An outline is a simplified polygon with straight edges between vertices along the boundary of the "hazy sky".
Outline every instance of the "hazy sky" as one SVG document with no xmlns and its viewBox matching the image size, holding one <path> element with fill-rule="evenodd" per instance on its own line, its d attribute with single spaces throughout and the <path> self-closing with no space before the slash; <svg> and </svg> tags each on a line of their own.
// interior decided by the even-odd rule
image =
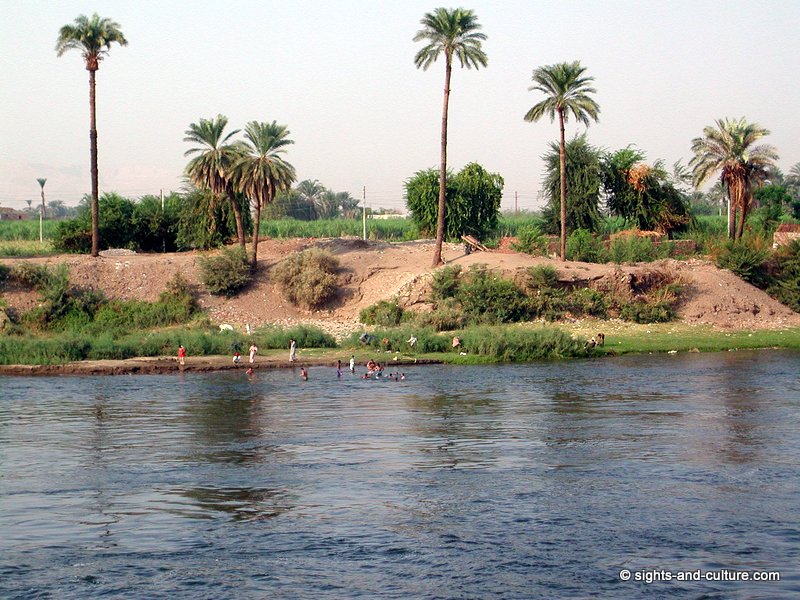
<svg viewBox="0 0 800 600">
<path fill-rule="evenodd" d="M 181 188 L 187 124 L 223 113 L 235 129 L 252 120 L 286 123 L 295 141 L 287 156 L 301 179 L 316 179 L 335 191 L 348 191 L 360 198 L 365 185 L 368 205 L 403 208 L 403 182 L 417 170 L 438 166 L 444 66 L 441 59 L 426 72 L 415 69 L 412 58 L 420 46 L 412 41 L 422 15 L 441 4 L 427 0 L 255 1 L 0 0 L 0 205 L 21 208 L 40 195 L 36 177 L 47 177 L 46 196 L 73 204 L 89 191 L 88 74 L 77 50 L 58 58 L 54 50 L 58 29 L 80 15 L 95 12 L 118 21 L 130 44 L 114 48 L 97 73 L 100 188 L 133 197 Z M 515 191 L 521 208 L 538 208 L 543 155 L 557 135 L 557 125 L 545 120 L 529 125 L 522 117 L 542 96 L 528 90 L 534 67 L 579 59 L 595 79 L 601 121 L 588 129 L 592 144 L 614 150 L 634 143 L 650 160 L 689 161 L 691 140 L 718 117 L 745 117 L 773 131 L 765 141 L 777 147 L 784 172 L 800 159 L 797 67 L 800 62 L 800 1 L 768 1 L 495 1 L 471 0 L 462 6 L 474 9 L 487 37 L 488 68 L 477 71 L 455 68 L 452 81 L 448 162 L 455 170 L 474 160 L 505 177 L 503 208 L 513 208 Z M 568 123 L 568 137 L 584 129 Z"/>
</svg>

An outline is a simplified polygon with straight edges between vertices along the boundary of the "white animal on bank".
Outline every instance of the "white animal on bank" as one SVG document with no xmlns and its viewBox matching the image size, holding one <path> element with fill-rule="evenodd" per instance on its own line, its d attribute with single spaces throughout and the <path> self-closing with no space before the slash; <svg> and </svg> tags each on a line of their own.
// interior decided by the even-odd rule
<svg viewBox="0 0 800 600">
<path fill-rule="evenodd" d="M 234 329 L 232 325 L 228 324 L 223 324 L 219 325 L 220 332 L 227 331 L 234 331 Z"/>
</svg>

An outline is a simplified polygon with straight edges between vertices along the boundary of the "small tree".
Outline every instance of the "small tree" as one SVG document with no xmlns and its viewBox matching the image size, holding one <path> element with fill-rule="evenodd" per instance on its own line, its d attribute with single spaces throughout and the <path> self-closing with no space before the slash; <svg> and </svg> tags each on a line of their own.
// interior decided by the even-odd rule
<svg viewBox="0 0 800 600">
<path fill-rule="evenodd" d="M 469 234 L 480 238 L 497 228 L 500 204 L 504 182 L 502 177 L 496 173 L 490 173 L 477 163 L 469 163 L 457 174 L 447 176 L 446 203 L 447 218 L 445 239 L 456 240 L 463 234 Z M 438 224 L 439 174 L 434 168 L 417 173 L 406 182 L 406 203 L 415 223 L 423 234 L 429 235 L 435 232 Z"/>
<path fill-rule="evenodd" d="M 635 223 L 641 230 L 655 230 L 669 235 L 674 231 L 684 229 L 690 221 L 688 196 L 673 184 L 661 161 L 657 161 L 651 166 L 644 162 L 646 156 L 636 149 L 629 147 L 613 153 L 606 154 L 602 161 L 603 186 L 609 211 L 614 215 L 621 216 Z"/>
<path fill-rule="evenodd" d="M 600 172 L 600 152 L 588 143 L 585 135 L 575 137 L 565 144 L 567 230 L 572 231 L 582 229 L 597 231 L 601 218 L 598 206 L 600 198 L 601 177 Z M 553 234 L 560 234 L 561 169 L 560 164 L 560 146 L 557 141 L 550 144 L 550 150 L 544 157 L 546 168 L 544 186 L 547 202 L 543 215 L 547 232 Z"/>
</svg>

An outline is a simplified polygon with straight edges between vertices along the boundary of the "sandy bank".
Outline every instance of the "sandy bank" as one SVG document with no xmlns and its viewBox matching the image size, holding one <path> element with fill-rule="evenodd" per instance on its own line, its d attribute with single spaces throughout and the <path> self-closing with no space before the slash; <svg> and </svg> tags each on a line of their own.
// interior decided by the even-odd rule
<svg viewBox="0 0 800 600">
<path fill-rule="evenodd" d="M 245 361 L 239 365 L 232 364 L 231 356 L 209 356 L 188 358 L 184 366 L 180 367 L 175 357 L 163 357 L 143 357 L 120 360 L 106 360 L 84 361 L 52 365 L 0 365 L 0 376 L 103 375 L 159 374 L 237 370 L 244 373 L 250 365 L 256 370 L 280 368 L 323 367 L 335 368 L 336 362 L 328 357 L 306 358 L 293 363 L 281 357 L 259 357 L 252 366 Z M 389 362 L 386 367 L 390 370 L 399 365 L 428 364 L 438 364 L 442 361 L 427 359 L 411 359 L 403 358 Z M 342 358 L 343 368 L 347 368 L 347 361 Z M 364 371 L 362 365 L 358 364 L 356 370 Z"/>
</svg>

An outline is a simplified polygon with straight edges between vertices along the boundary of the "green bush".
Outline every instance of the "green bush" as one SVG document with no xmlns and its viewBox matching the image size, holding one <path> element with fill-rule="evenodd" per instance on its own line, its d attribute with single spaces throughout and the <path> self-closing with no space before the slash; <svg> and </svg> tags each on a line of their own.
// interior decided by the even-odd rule
<svg viewBox="0 0 800 600">
<path fill-rule="evenodd" d="M 321 306 L 332 298 L 337 290 L 337 278 L 336 273 L 339 268 L 338 260 L 328 252 L 312 248 L 290 256 L 277 265 L 273 270 L 272 277 L 282 288 L 287 299 L 294 304 L 306 308 L 315 308 Z"/>
<path fill-rule="evenodd" d="M 670 304 L 666 302 L 647 303 L 643 301 L 635 301 L 622 306 L 620 313 L 620 318 L 624 320 L 643 324 L 665 322 L 671 321 L 675 315 L 674 311 Z"/>
<path fill-rule="evenodd" d="M 85 217 L 75 217 L 77 218 L 61 221 L 58 225 L 53 238 L 53 246 L 58 252 L 77 253 L 88 253 L 91 249 L 91 222 L 87 221 Z"/>
<path fill-rule="evenodd" d="M 223 249 L 218 255 L 207 257 L 199 257 L 198 262 L 200 273 L 200 279 L 210 294 L 233 296 L 251 282 L 252 276 L 250 265 L 245 252 L 240 246 Z"/>
<path fill-rule="evenodd" d="M 438 304 L 434 310 L 418 313 L 415 318 L 415 322 L 422 327 L 428 327 L 438 331 L 447 331 L 459 329 L 465 327 L 468 321 L 467 315 L 463 311 L 458 303 L 453 299 L 449 299 Z"/>
<path fill-rule="evenodd" d="M 487 269 L 485 265 L 474 265 L 460 285 L 457 298 L 465 314 L 474 322 L 479 323 L 496 324 L 521 321 L 526 319 L 530 314 L 530 305 L 526 296 L 514 283 Z"/>
<path fill-rule="evenodd" d="M 547 237 L 543 234 L 539 228 L 535 227 L 525 227 L 517 234 L 517 242 L 511 244 L 512 249 L 517 251 L 536 256 L 546 256 L 548 253 L 549 246 Z"/>
<path fill-rule="evenodd" d="M 569 235 L 566 242 L 566 252 L 568 260 L 597 263 L 602 263 L 606 262 L 606 253 L 601 240 L 593 235 L 589 230 L 583 229 L 578 229 Z"/>
<path fill-rule="evenodd" d="M 626 263 L 649 262 L 662 258 L 666 258 L 669 253 L 669 249 L 668 245 L 656 246 L 650 238 L 631 235 L 626 235 L 618 237 L 612 241 L 608 253 L 608 258 L 613 262 L 619 264 Z"/>
<path fill-rule="evenodd" d="M 460 276 L 462 269 L 460 265 L 454 265 L 437 269 L 433 274 L 433 278 L 431 284 L 431 299 L 435 302 L 439 302 L 448 298 L 452 298 L 457 295 L 460 283 Z"/>
<path fill-rule="evenodd" d="M 585 288 L 573 290 L 567 297 L 566 308 L 574 317 L 589 316 L 601 318 L 607 318 L 608 314 L 608 303 L 604 295 L 600 292 L 596 290 Z"/>
<path fill-rule="evenodd" d="M 774 257 L 775 264 L 773 277 L 774 283 L 767 289 L 768 293 L 797 312 L 800 312 L 800 241 L 794 241 L 790 245 L 779 250 Z"/>
<path fill-rule="evenodd" d="M 557 286 L 559 282 L 559 275 L 557 269 L 551 265 L 536 265 L 527 269 L 526 274 L 527 275 L 525 284 L 528 289 L 536 290 L 553 288 Z"/>
<path fill-rule="evenodd" d="M 164 198 L 163 209 L 160 197 L 150 195 L 142 197 L 134 206 L 132 218 L 133 233 L 137 251 L 152 252 L 173 252 L 178 249 L 177 240 L 182 199 L 178 194 L 172 193 Z"/>
<path fill-rule="evenodd" d="M 51 271 L 46 265 L 42 265 L 27 263 L 23 263 L 12 266 L 9 276 L 21 285 L 30 289 L 40 291 L 45 288 L 51 276 Z"/>
<path fill-rule="evenodd" d="M 582 339 L 574 339 L 568 334 L 560 330 L 548 328 L 535 330 L 515 328 L 480 327 L 464 331 L 461 337 L 461 349 L 466 353 L 495 358 L 509 362 L 587 356 L 593 352 Z"/>
<path fill-rule="evenodd" d="M 447 177 L 445 235 L 446 240 L 456 241 L 464 234 L 469 234 L 481 239 L 493 233 L 497 227 L 504 179 L 498 174 L 488 172 L 476 163 L 469 163 L 458 174 L 449 173 Z M 429 169 L 417 173 L 405 182 L 406 196 L 406 204 L 416 225 L 423 235 L 433 235 L 436 230 L 438 214 L 439 176 L 439 169 Z"/>
<path fill-rule="evenodd" d="M 736 241 L 732 240 L 727 241 L 719 252 L 716 258 L 716 265 L 720 268 L 727 269 L 751 284 L 764 288 L 768 287 L 770 281 L 765 269 L 767 260 L 769 256 L 769 251 L 762 242 L 754 239 L 744 239 Z"/>
<path fill-rule="evenodd" d="M 383 300 L 364 309 L 360 313 L 360 321 L 365 324 L 370 325 L 376 325 L 386 327 L 391 327 L 399 325 L 403 318 L 403 309 L 398 305 L 397 301 L 389 301 Z"/>
</svg>

